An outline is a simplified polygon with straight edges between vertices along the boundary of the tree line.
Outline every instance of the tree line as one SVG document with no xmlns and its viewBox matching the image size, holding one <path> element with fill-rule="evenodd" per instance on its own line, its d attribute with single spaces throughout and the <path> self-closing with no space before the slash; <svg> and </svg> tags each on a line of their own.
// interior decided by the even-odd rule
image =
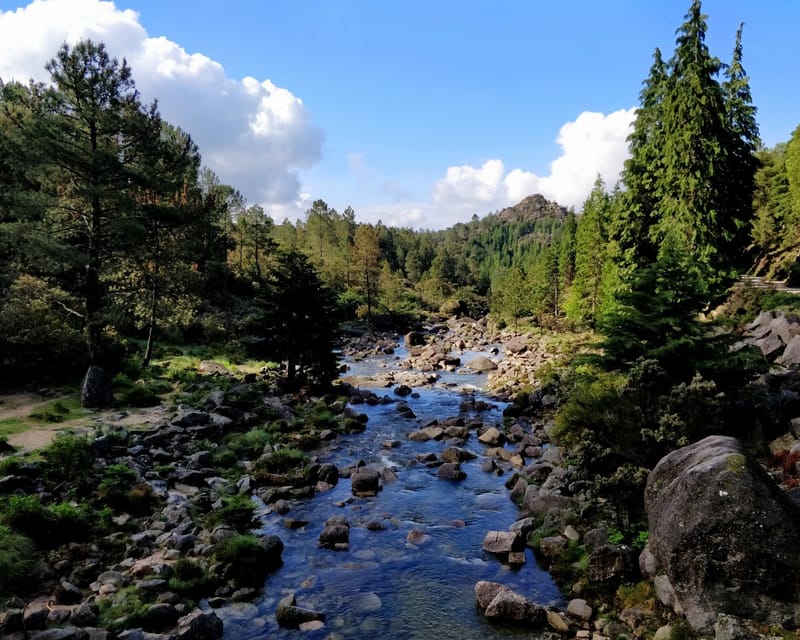
<svg viewBox="0 0 800 640">
<path fill-rule="evenodd" d="M 795 276 L 800 208 L 800 132 L 796 129 L 789 143 L 762 150 L 747 76 L 742 65 L 742 30 L 737 32 L 730 61 L 724 64 L 705 46 L 706 18 L 695 0 L 678 32 L 674 54 L 666 61 L 658 49 L 642 89 L 621 184 L 608 186 L 598 179 L 578 215 L 536 195 L 517 206 L 436 232 L 358 223 L 352 207 L 339 212 L 318 198 L 302 220 L 277 222 L 202 165 L 200 153 L 189 134 L 161 119 L 156 103 L 143 105 L 127 64 L 110 57 L 104 45 L 86 41 L 63 47 L 47 65 L 51 84 L 0 83 L 0 357 L 5 375 L 14 380 L 35 379 L 46 372 L 78 370 L 90 362 L 111 366 L 133 349 L 148 363 L 156 340 L 215 343 L 233 351 L 286 362 L 291 378 L 302 371 L 318 379 L 333 375 L 334 358 L 320 355 L 332 351 L 337 321 L 350 318 L 399 326 L 425 313 L 478 315 L 489 312 L 500 322 L 515 324 L 526 315 L 545 326 L 567 323 L 595 328 L 608 337 L 605 350 L 619 364 L 653 352 L 685 363 L 683 349 L 704 332 L 693 324 L 698 313 L 720 298 L 737 274 L 755 263 L 761 272 L 779 276 Z"/>
</svg>

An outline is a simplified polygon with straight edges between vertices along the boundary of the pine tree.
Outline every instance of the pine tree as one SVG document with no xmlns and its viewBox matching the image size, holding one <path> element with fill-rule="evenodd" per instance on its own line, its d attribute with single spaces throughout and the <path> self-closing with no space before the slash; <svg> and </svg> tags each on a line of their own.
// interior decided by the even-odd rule
<svg viewBox="0 0 800 640">
<path fill-rule="evenodd" d="M 609 259 L 608 240 L 608 232 L 610 213 L 610 198 L 606 193 L 602 179 L 598 176 L 591 193 L 584 204 L 576 232 L 575 275 L 566 305 L 567 316 L 573 321 L 593 325 L 597 318 L 602 303 L 604 278 Z"/>
</svg>

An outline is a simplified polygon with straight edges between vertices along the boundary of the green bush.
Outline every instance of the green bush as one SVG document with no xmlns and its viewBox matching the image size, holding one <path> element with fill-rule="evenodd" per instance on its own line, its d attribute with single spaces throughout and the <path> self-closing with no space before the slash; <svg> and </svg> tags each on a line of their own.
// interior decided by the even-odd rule
<svg viewBox="0 0 800 640">
<path fill-rule="evenodd" d="M 79 491 L 87 489 L 93 485 L 92 467 L 94 462 L 94 456 L 89 438 L 84 436 L 76 436 L 69 434 L 58 434 L 50 445 L 42 453 L 45 461 L 43 471 L 46 480 L 57 485 L 65 483 Z"/>
<path fill-rule="evenodd" d="M 169 589 L 185 597 L 195 600 L 197 600 L 209 594 L 217 584 L 217 580 L 211 575 L 198 563 L 185 558 L 179 558 L 173 566 L 173 574 L 169 581 Z"/>
<path fill-rule="evenodd" d="M 264 580 L 271 567 L 268 552 L 261 544 L 258 538 L 253 535 L 240 535 L 228 539 L 219 544 L 215 552 L 215 557 L 217 561 L 227 565 L 225 574 L 226 578 L 231 579 L 239 586 L 259 587 L 263 585 Z"/>
<path fill-rule="evenodd" d="M 210 520 L 212 524 L 224 524 L 229 526 L 241 533 L 247 532 L 256 525 L 255 512 L 255 506 L 252 500 L 247 496 L 239 494 L 232 496 L 226 496 L 221 499 L 222 505 L 221 507 L 212 511 L 210 515 Z"/>
<path fill-rule="evenodd" d="M 307 457 L 303 452 L 297 449 L 287 447 L 262 456 L 257 460 L 255 466 L 256 472 L 279 473 L 283 473 L 297 469 L 305 464 Z"/>
<path fill-rule="evenodd" d="M 44 506 L 37 495 L 10 495 L 0 503 L 0 522 L 15 531 L 28 537 L 43 547 L 52 548 L 64 543 L 84 541 L 90 538 L 98 523 L 97 516 L 88 503 L 60 503 L 50 506 Z"/>
<path fill-rule="evenodd" d="M 136 472 L 124 464 L 117 463 L 106 466 L 103 472 L 102 478 L 97 489 L 97 495 L 98 499 L 113 507 L 123 506 L 127 504 L 127 495 L 131 488 L 138 479 Z"/>
<path fill-rule="evenodd" d="M 260 429 L 254 429 L 241 434 L 235 434 L 229 437 L 226 442 L 226 446 L 235 454 L 240 457 L 251 458 L 257 458 L 262 452 L 265 446 L 272 442 L 272 436 L 268 433 Z"/>
<path fill-rule="evenodd" d="M 47 540 L 50 534 L 51 521 L 50 514 L 37 495 L 11 495 L 4 498 L 0 504 L 0 522 L 15 531 L 38 541 Z"/>
<path fill-rule="evenodd" d="M 0 594 L 10 594 L 19 589 L 24 588 L 24 584 L 30 580 L 30 575 L 35 563 L 35 551 L 33 542 L 27 537 L 13 531 L 8 527 L 0 525 Z"/>
</svg>

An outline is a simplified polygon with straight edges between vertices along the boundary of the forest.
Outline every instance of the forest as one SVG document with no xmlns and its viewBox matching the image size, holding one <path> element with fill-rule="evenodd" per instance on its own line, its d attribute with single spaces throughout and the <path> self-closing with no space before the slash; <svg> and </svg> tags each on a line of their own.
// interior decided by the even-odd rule
<svg viewBox="0 0 800 640">
<path fill-rule="evenodd" d="M 590 327 L 606 337 L 606 356 L 621 364 L 652 353 L 686 362 L 683 349 L 699 343 L 696 316 L 720 301 L 741 272 L 795 279 L 800 209 L 800 127 L 784 145 L 762 147 L 743 59 L 740 28 L 728 63 L 712 56 L 705 45 L 705 18 L 695 2 L 681 28 L 672 58 L 665 60 L 657 49 L 643 87 L 621 183 L 609 186 L 599 180 L 578 213 L 534 195 L 512 208 L 479 216 L 442 231 L 420 231 L 359 222 L 352 207 L 339 212 L 316 199 L 301 222 L 276 221 L 205 167 L 191 135 L 161 119 L 156 103 L 142 104 L 128 63 L 111 58 L 103 44 L 90 41 L 62 47 L 47 64 L 51 84 L 10 82 L 0 85 L 0 376 L 6 385 L 74 380 L 92 363 L 117 371 L 124 360 L 137 359 L 147 366 L 159 344 L 210 344 L 236 357 L 257 357 L 285 364 L 289 381 L 319 384 L 335 375 L 333 348 L 339 322 L 358 319 L 374 327 L 402 328 L 424 317 L 491 314 L 501 325 L 527 320 L 547 329 Z"/>
</svg>

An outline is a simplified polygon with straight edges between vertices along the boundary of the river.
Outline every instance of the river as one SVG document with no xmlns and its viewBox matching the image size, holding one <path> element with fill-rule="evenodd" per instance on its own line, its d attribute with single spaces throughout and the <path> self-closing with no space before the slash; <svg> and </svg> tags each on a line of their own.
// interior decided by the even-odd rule
<svg viewBox="0 0 800 640">
<path fill-rule="evenodd" d="M 504 485 L 510 471 L 502 475 L 481 471 L 484 447 L 473 432 L 464 447 L 479 457 L 461 465 L 468 477 L 458 483 L 438 478 L 435 469 L 417 461 L 420 453 L 440 454 L 446 442 L 413 442 L 406 437 L 430 420 L 457 416 L 466 389 L 495 406 L 478 414 L 484 423 L 501 424 L 503 404 L 481 396 L 482 375 L 449 373 L 429 388 L 419 388 L 405 400 L 417 416 L 415 420 L 398 416 L 396 403 L 354 407 L 369 416 L 365 432 L 344 436 L 317 453 L 321 462 L 332 462 L 341 468 L 359 460 L 393 470 L 397 480 L 386 483 L 375 497 L 353 497 L 348 479 L 342 478 L 336 487 L 307 501 L 296 502 L 285 516 L 263 509 L 261 533 L 278 535 L 284 541 L 283 566 L 268 577 L 262 597 L 253 603 L 232 604 L 217 611 L 225 624 L 225 640 L 244 640 L 268 638 L 322 638 L 402 640 L 531 638 L 531 631 L 490 624 L 475 608 L 474 584 L 482 579 L 503 583 L 538 604 L 563 605 L 562 596 L 548 573 L 539 568 L 531 551 L 526 551 L 527 563 L 514 571 L 481 548 L 487 531 L 506 530 L 520 516 Z M 324 630 L 303 632 L 278 627 L 274 613 L 278 599 L 294 591 L 298 605 L 326 613 Z M 337 551 L 318 547 L 318 539 L 328 516 L 344 515 L 351 524 L 349 550 Z M 350 363 L 349 376 L 367 376 L 396 367 L 404 356 L 401 344 L 394 355 Z M 309 523 L 297 529 L 288 528 L 286 518 Z M 381 522 L 384 530 L 366 529 L 367 522 Z M 400 447 L 384 448 L 384 441 L 399 440 Z M 384 388 L 372 388 L 379 397 L 392 392 Z M 407 541 L 412 529 L 421 540 Z M 463 354 L 464 363 L 476 354 Z"/>
</svg>

